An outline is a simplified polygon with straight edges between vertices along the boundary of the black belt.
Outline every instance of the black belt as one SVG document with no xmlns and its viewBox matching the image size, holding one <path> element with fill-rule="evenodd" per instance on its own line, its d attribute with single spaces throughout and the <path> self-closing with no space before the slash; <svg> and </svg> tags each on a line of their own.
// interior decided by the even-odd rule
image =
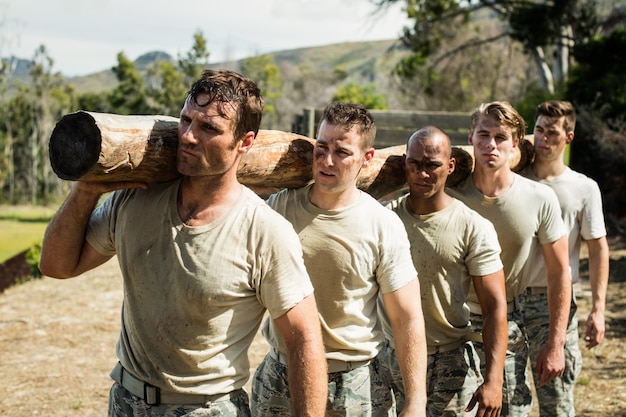
<svg viewBox="0 0 626 417">
<path fill-rule="evenodd" d="M 241 389 L 236 390 L 226 394 L 207 395 L 195 394 L 185 394 L 169 392 L 165 392 L 159 388 L 145 382 L 137 378 L 129 372 L 118 362 L 110 373 L 112 379 L 131 393 L 145 401 L 147 405 L 155 406 L 161 404 L 187 405 L 192 404 L 203 404 L 222 401 L 235 398 L 242 393 Z"/>
</svg>

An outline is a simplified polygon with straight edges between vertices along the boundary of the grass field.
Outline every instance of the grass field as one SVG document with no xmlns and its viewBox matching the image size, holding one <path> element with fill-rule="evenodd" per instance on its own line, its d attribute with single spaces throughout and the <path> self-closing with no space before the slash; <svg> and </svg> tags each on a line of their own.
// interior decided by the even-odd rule
<svg viewBox="0 0 626 417">
<path fill-rule="evenodd" d="M 0 206 L 0 263 L 35 244 L 41 243 L 45 229 L 49 221 L 55 212 L 55 208 L 23 206 Z"/>
</svg>

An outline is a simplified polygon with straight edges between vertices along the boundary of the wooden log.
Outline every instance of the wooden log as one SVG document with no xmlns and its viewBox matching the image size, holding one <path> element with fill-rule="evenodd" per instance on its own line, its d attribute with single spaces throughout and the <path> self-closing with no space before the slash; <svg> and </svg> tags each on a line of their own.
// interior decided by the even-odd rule
<svg viewBox="0 0 626 417">
<path fill-rule="evenodd" d="M 55 173 L 62 179 L 88 181 L 130 181 L 155 182 L 171 180 L 181 175 L 176 170 L 177 130 L 178 119 L 166 116 L 129 116 L 81 111 L 64 116 L 57 124 L 51 135 L 49 147 L 51 164 Z M 239 181 L 263 196 L 282 188 L 297 188 L 311 182 L 314 139 L 293 133 L 274 130 L 260 130 L 251 151 L 243 156 L 237 171 Z M 404 187 L 405 179 L 402 158 L 405 152 L 405 144 L 376 150 L 374 158 L 368 167 L 362 169 L 357 180 L 357 186 L 378 199 Z M 457 170 L 448 178 L 448 185 L 455 185 L 469 175 L 473 168 L 472 150 L 470 146 L 454 146 L 452 155 L 457 158 Z"/>
<path fill-rule="evenodd" d="M 81 111 L 63 116 L 57 123 L 52 133 L 49 144 L 49 152 L 52 170 L 61 178 L 67 180 L 98 181 L 130 181 L 153 182 L 165 181 L 175 178 L 179 175 L 176 170 L 176 152 L 178 144 L 177 131 L 178 118 L 164 116 L 123 116 L 112 114 Z"/>
</svg>

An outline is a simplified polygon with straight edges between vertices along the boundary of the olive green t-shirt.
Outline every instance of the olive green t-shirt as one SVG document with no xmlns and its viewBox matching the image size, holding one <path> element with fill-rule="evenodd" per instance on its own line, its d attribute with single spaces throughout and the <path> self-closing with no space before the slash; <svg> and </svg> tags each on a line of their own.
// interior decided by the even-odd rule
<svg viewBox="0 0 626 417">
<path fill-rule="evenodd" d="M 507 301 L 511 302 L 529 286 L 530 280 L 529 268 L 543 256 L 541 245 L 555 241 L 566 235 L 561 216 L 559 204 L 555 193 L 547 186 L 530 180 L 515 173 L 513 184 L 504 194 L 493 198 L 484 196 L 475 186 L 471 175 L 459 185 L 446 190 L 453 196 L 457 198 L 491 222 L 496 230 L 501 249 L 501 257 L 504 267 Z M 470 302 L 475 309 L 478 305 L 478 300 L 473 290 L 470 294 Z"/>
<path fill-rule="evenodd" d="M 413 261 L 420 281 L 422 307 L 424 315 L 428 347 L 438 347 L 465 340 L 470 331 L 470 311 L 466 302 L 470 289 L 472 276 L 485 276 L 501 270 L 500 249 L 496 232 L 492 224 L 456 199 L 444 209 L 427 215 L 416 215 L 409 209 L 407 195 L 387 205 L 398 214 L 408 233 Z M 383 328 L 387 337 L 391 339 L 392 331 L 385 314 L 383 320 Z"/>
<path fill-rule="evenodd" d="M 106 255 L 117 255 L 124 281 L 124 297 L 120 338 L 117 345 L 117 355 L 123 366 L 136 376 L 151 384 L 166 390 L 183 393 L 208 395 L 226 393 L 244 386 L 249 378 L 248 349 L 262 321 L 266 308 L 272 318 L 280 316 L 313 292 L 303 261 L 300 242 L 290 223 L 268 207 L 263 200 L 245 187 L 236 203 L 224 214 L 209 224 L 196 227 L 188 227 L 180 220 L 176 205 L 179 180 L 163 184 L 151 184 L 148 190 L 137 189 L 114 192 L 91 216 L 87 240 L 99 252 Z"/>
<path fill-rule="evenodd" d="M 292 223 L 301 241 L 305 263 L 315 290 L 315 295 L 322 325 L 322 331 L 328 359 L 347 361 L 359 361 L 372 359 L 377 355 L 384 339 L 377 311 L 377 299 L 379 292 L 385 293 L 397 290 L 415 279 L 417 275 L 411 259 L 409 244 L 405 229 L 397 215 L 384 207 L 368 194 L 362 192 L 357 203 L 344 209 L 333 211 L 323 210 L 313 205 L 308 198 L 309 186 L 294 190 L 284 190 L 269 197 L 268 204 Z M 270 344 L 284 353 L 284 345 L 271 322 L 265 322 L 263 330 Z"/>
</svg>

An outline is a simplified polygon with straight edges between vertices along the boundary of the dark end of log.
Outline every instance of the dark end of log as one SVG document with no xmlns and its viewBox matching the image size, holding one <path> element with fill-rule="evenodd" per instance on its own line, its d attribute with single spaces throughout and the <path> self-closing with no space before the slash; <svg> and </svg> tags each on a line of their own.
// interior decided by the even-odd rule
<svg viewBox="0 0 626 417">
<path fill-rule="evenodd" d="M 66 180 L 77 180 L 85 174 L 97 163 L 101 150 L 102 144 L 100 130 L 97 126 L 94 118 L 86 112 L 76 112 L 62 117 L 57 123 L 51 135 L 49 143 L 49 152 L 52 169 L 59 178 Z"/>
<path fill-rule="evenodd" d="M 385 161 L 380 170 L 372 182 L 366 190 L 370 194 L 377 199 L 381 199 L 393 192 L 402 189 L 406 184 L 403 157 L 402 155 L 389 155 Z"/>
<path fill-rule="evenodd" d="M 456 147 L 452 146 L 452 157 L 455 158 L 456 162 L 455 170 L 448 176 L 446 183 L 446 187 L 453 187 L 459 184 L 467 178 L 472 172 L 474 167 L 473 164 L 473 157 L 466 151 L 460 147 Z"/>
</svg>

